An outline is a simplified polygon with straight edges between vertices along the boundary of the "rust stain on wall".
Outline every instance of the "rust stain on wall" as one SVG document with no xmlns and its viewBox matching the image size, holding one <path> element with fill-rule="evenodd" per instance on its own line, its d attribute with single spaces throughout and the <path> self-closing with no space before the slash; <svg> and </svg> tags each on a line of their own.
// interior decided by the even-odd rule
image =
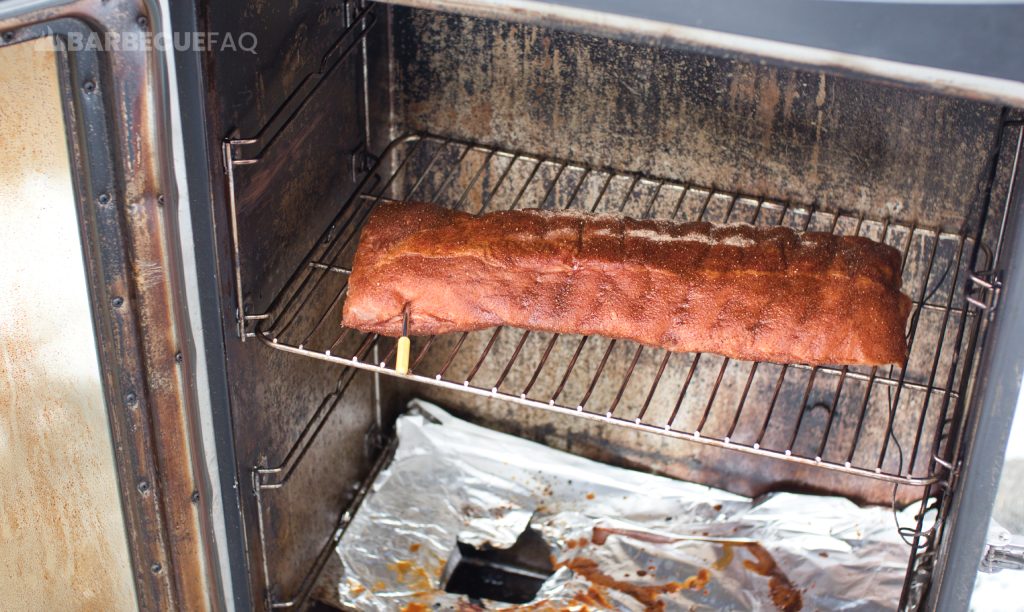
<svg viewBox="0 0 1024 612">
<path fill-rule="evenodd" d="M 136 603 L 104 399 L 102 393 L 80 244 L 54 54 L 49 40 L 0 49 L 0 185 L 0 359 L 0 608 L 25 605 L 40 609 L 83 610 L 127 610 L 136 608 Z"/>
</svg>

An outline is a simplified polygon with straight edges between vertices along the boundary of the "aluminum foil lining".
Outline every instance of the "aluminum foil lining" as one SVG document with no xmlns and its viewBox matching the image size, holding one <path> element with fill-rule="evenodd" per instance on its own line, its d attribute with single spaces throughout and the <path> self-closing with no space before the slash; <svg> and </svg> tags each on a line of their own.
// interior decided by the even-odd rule
<svg viewBox="0 0 1024 612">
<path fill-rule="evenodd" d="M 845 498 L 781 493 L 753 499 L 712 488 L 605 465 L 462 421 L 431 404 L 416 399 L 397 423 L 398 446 L 391 464 L 381 472 L 337 548 L 345 572 L 338 587 L 340 601 L 360 610 L 515 610 L 515 605 L 487 600 L 472 602 L 465 596 L 445 592 L 440 579 L 456 541 L 507 549 L 530 524 L 550 544 L 555 571 L 526 608 L 540 610 L 860 610 L 895 609 L 900 596 L 910 548 L 899 539 L 891 507 L 860 507 Z M 915 506 L 896 515 L 901 525 L 912 525 Z"/>
</svg>

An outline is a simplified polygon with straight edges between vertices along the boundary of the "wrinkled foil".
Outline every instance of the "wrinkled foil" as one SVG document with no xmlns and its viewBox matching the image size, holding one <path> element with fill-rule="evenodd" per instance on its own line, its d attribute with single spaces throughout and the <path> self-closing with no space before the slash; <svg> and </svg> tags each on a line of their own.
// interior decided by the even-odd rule
<svg viewBox="0 0 1024 612">
<path fill-rule="evenodd" d="M 541 610 L 861 610 L 894 609 L 899 601 L 910 548 L 900 540 L 891 507 L 860 507 L 845 498 L 781 493 L 752 499 L 708 487 L 609 466 L 459 420 L 434 405 L 416 399 L 397 423 L 398 446 L 391 464 L 380 473 L 337 548 L 345 572 L 338 587 L 340 601 L 360 610 L 504 610 L 518 606 L 494 601 L 470 602 L 466 596 L 445 592 L 440 582 L 445 565 L 458 540 L 477 546 L 510 547 L 529 524 L 541 533 L 551 548 L 556 569 L 527 608 Z M 914 506 L 896 515 L 901 525 L 913 524 Z"/>
</svg>

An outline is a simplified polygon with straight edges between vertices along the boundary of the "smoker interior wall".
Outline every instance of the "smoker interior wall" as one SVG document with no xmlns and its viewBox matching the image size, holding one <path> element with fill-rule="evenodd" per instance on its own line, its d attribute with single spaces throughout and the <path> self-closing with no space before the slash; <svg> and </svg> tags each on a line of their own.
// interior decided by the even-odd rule
<svg viewBox="0 0 1024 612">
<path fill-rule="evenodd" d="M 506 22 L 394 7 L 394 33 L 400 118 L 406 129 L 431 131 L 596 165 L 636 171 L 832 209 L 859 211 L 877 219 L 892 215 L 897 219 L 955 228 L 963 222 L 997 127 L 999 107 L 822 73 L 795 70 L 652 44 L 634 44 Z"/>
<path fill-rule="evenodd" d="M 265 491 L 266 561 L 271 579 L 264 585 L 252 476 L 253 466 L 279 466 L 304 426 L 346 372 L 332 365 L 275 351 L 254 340 L 243 344 L 232 333 L 225 341 L 237 470 L 250 563 L 249 572 L 254 603 L 263 605 L 268 590 L 278 602 L 292 598 L 333 529 L 339 515 L 370 468 L 373 450 L 365 442 L 375 420 L 370 376 L 359 374 L 284 488 Z M 370 99 L 371 130 L 379 126 L 379 139 L 387 139 L 387 77 L 373 74 L 374 91 L 364 98 L 362 48 L 358 47 L 323 84 L 301 113 L 263 154 L 259 164 L 236 167 L 243 288 L 250 313 L 262 313 L 314 244 L 359 180 L 354 153 L 368 140 L 365 99 Z M 218 261 L 225 330 L 233 330 L 235 318 L 230 236 L 220 147 L 223 137 L 254 137 L 307 76 L 320 70 L 321 59 L 344 32 L 355 8 L 352 2 L 254 3 L 231 0 L 199 4 L 201 28 L 213 32 L 251 32 L 258 42 L 255 54 L 227 51 L 206 53 L 208 143 L 216 206 L 211 214 L 218 236 Z M 374 25 L 370 36 L 372 52 L 371 72 L 387 64 L 387 26 L 383 17 Z M 243 151 L 256 155 L 261 145 Z"/>
</svg>

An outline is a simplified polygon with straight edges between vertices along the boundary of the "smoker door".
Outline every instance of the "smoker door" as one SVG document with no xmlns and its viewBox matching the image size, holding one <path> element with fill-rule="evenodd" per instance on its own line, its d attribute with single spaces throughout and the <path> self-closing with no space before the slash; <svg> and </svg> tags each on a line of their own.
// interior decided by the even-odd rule
<svg viewBox="0 0 1024 612">
<path fill-rule="evenodd" d="M 135 595 L 113 460 L 109 427 L 96 357 L 96 348 L 72 189 L 53 43 L 45 40 L 0 48 L 0 138 L 6 145 L 0 149 L 0 260 L 0 387 L 0 456 L 4 476 L 0 496 L 0 607 L 12 608 L 20 599 L 51 610 L 76 606 L 118 610 L 135 608 Z M 20 104 L 19 95 L 31 98 L 34 105 Z"/>
<path fill-rule="evenodd" d="M 22 271 L 26 286 L 38 283 L 46 291 L 35 298 L 63 300 L 27 312 L 24 326 L 4 327 L 3 347 L 16 367 L 30 368 L 33 351 L 48 356 L 35 371 L 53 375 L 40 381 L 39 398 L 15 398 L 16 420 L 34 419 L 41 428 L 53 414 L 68 417 L 56 424 L 83 428 L 24 441 L 21 459 L 32 467 L 34 503 L 42 522 L 73 526 L 63 539 L 33 543 L 86 576 L 50 578 L 64 567 L 25 559 L 18 582 L 35 583 L 64 607 L 90 607 L 90 597 L 108 597 L 96 606 L 106 609 L 207 609 L 223 607 L 211 533 L 210 490 L 196 409 L 194 354 L 185 306 L 177 220 L 178 191 L 172 166 L 166 57 L 152 41 L 163 28 L 163 7 L 155 1 L 6 3 L 0 6 L 0 53 L 16 53 L 19 46 L 38 44 L 50 54 L 30 61 L 54 58 L 58 100 L 23 96 L 17 103 L 26 109 L 0 110 L 5 138 L 28 107 L 50 126 L 25 125 L 25 134 L 46 132 L 53 143 L 27 143 L 24 151 L 8 150 L 20 163 L 6 166 L 5 186 L 39 183 L 25 155 L 66 145 L 70 180 L 65 190 L 68 202 L 49 197 L 21 223 L 5 226 L 30 252 L 67 234 L 69 242 L 42 257 L 30 259 Z M 5 519 L 27 503 L 16 479 L 3 479 L 1 499 L 14 499 Z M 2 608 L 40 605 L 26 590 L 3 591 Z M 54 379 L 92 388 L 87 397 L 75 391 L 62 394 Z M 15 523 L 11 538 L 25 540 L 39 525 Z M 74 516 L 105 529 L 73 533 Z M 89 571 L 103 578 L 70 592 L 62 585 L 88 582 Z M 52 213 L 53 227 L 32 225 L 32 213 L 42 218 Z M 64 482 L 72 483 L 47 499 L 38 493 Z M 68 259 L 60 273 L 52 274 L 54 256 Z M 45 172 L 59 172 L 59 154 Z M 75 377 L 76 368 L 89 370 L 91 378 Z M 24 212 L 24 202 L 13 202 L 9 210 Z M 45 82 L 44 75 L 28 75 L 32 83 Z M 110 554 L 92 555 L 97 545 Z M 13 345 L 28 357 L 8 352 Z M 51 406 L 39 405 L 47 397 L 54 398 Z M 0 437 L 20 433 L 12 427 Z"/>
</svg>

